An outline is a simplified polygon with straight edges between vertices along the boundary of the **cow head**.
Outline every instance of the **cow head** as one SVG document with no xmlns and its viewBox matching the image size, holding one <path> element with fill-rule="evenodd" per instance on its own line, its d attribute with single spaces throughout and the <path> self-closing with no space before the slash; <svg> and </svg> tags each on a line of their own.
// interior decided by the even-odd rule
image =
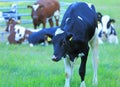
<svg viewBox="0 0 120 87">
<path fill-rule="evenodd" d="M 25 33 L 25 28 L 17 25 L 15 27 L 15 41 L 19 41 L 23 39 L 24 39 Z"/>
<path fill-rule="evenodd" d="M 67 50 L 69 47 L 70 38 L 72 37 L 72 34 L 69 34 L 65 32 L 59 28 L 59 29 L 56 30 L 55 35 L 54 37 L 53 35 L 53 40 L 52 38 L 53 42 L 54 53 L 52 59 L 52 60 L 57 62 L 58 61 L 63 57 L 65 57 L 67 52 Z"/>
<path fill-rule="evenodd" d="M 29 5 L 27 7 L 32 9 L 32 11 L 31 15 L 33 19 L 38 19 L 40 12 L 43 11 L 44 6 L 36 3 L 35 4 L 31 5 L 33 6 Z"/>
<path fill-rule="evenodd" d="M 14 31 L 14 28 L 16 24 L 20 24 L 20 21 L 18 21 L 12 18 L 10 18 L 6 24 L 6 28 L 5 31 L 9 32 Z"/>
<path fill-rule="evenodd" d="M 109 34 L 110 34 L 112 25 L 113 22 L 114 24 L 115 20 L 110 18 L 111 17 L 107 15 L 103 15 L 105 16 L 102 16 L 101 21 L 102 28 L 101 33 L 102 35 L 101 36 L 107 39 Z"/>
</svg>

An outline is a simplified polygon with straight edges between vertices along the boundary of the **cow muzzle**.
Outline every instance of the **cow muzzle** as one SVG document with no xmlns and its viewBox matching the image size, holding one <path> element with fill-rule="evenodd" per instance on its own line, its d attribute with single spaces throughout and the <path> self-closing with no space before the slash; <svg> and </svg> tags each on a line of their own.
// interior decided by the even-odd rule
<svg viewBox="0 0 120 87">
<path fill-rule="evenodd" d="M 53 62 L 54 61 L 57 62 L 61 59 L 59 58 L 57 58 L 54 54 L 52 57 Z"/>
<path fill-rule="evenodd" d="M 34 19 L 37 19 L 39 17 L 37 16 L 33 16 Z"/>
</svg>

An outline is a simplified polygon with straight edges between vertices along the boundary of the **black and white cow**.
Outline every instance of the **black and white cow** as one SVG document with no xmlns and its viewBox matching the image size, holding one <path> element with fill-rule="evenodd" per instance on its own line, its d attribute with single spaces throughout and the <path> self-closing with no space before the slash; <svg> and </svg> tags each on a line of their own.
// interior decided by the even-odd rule
<svg viewBox="0 0 120 87">
<path fill-rule="evenodd" d="M 102 15 L 99 11 L 98 13 L 98 22 L 99 20 L 98 27 L 98 38 L 99 44 L 103 44 L 105 42 L 117 44 L 119 43 L 116 31 L 114 27 L 113 23 L 115 23 L 115 20 L 109 17 L 111 16 L 107 15 Z"/>
<path fill-rule="evenodd" d="M 81 62 L 79 70 L 79 74 L 81 78 L 81 83 L 80 87 L 85 87 L 85 82 L 84 82 L 86 70 L 86 64 L 89 51 L 89 44 L 92 50 L 93 62 L 94 75 L 93 78 L 93 83 L 96 84 L 98 83 L 97 78 L 97 71 L 98 53 L 98 44 L 97 31 L 96 26 L 97 28 L 97 15 L 95 10 L 94 5 L 82 2 L 77 2 L 72 4 L 71 4 L 66 11 L 63 17 L 62 23 L 61 24 L 61 28 L 56 30 L 55 34 L 52 39 L 53 41 L 54 54 L 53 55 L 52 60 L 57 62 L 58 61 L 62 59 L 60 58 L 64 58 L 65 70 L 66 78 L 65 83 L 65 87 L 70 87 L 70 80 L 73 72 L 73 68 L 75 60 L 79 57 L 81 57 Z"/>
<path fill-rule="evenodd" d="M 37 32 L 34 32 L 30 34 L 28 38 L 28 42 L 29 42 L 30 46 L 36 45 L 36 44 L 39 44 L 43 42 L 46 42 L 45 45 L 47 44 L 48 41 L 47 38 L 49 38 L 49 37 L 52 38 L 56 30 L 59 29 L 59 27 L 51 27 L 51 28 L 45 28 L 45 29 L 43 29 Z M 47 42 L 46 42 L 47 41 Z"/>
<path fill-rule="evenodd" d="M 29 28 L 29 30 L 21 26 L 17 25 L 16 25 L 14 29 L 15 29 L 15 41 L 19 41 L 19 43 L 22 39 L 22 41 L 26 41 L 25 40 L 29 43 L 30 47 L 34 47 L 32 46 L 37 45 L 43 42 L 45 42 L 44 46 L 45 45 L 49 44 L 46 42 L 48 42 L 47 38 L 49 37 L 52 38 L 55 32 L 59 27 L 44 28 L 44 29 L 39 30 L 35 30 L 31 29 L 31 31 Z"/>
</svg>

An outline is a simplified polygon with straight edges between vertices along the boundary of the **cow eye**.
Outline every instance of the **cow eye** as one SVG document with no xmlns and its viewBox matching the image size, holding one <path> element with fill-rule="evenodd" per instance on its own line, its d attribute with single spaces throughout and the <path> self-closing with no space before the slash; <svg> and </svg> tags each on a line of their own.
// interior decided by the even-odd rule
<svg viewBox="0 0 120 87">
<path fill-rule="evenodd" d="M 107 23 L 107 28 L 111 27 L 110 26 L 110 22 Z"/>
<path fill-rule="evenodd" d="M 19 33 L 21 31 L 18 29 L 17 33 Z"/>
<path fill-rule="evenodd" d="M 23 35 L 20 34 L 19 36 L 21 37 Z"/>
</svg>

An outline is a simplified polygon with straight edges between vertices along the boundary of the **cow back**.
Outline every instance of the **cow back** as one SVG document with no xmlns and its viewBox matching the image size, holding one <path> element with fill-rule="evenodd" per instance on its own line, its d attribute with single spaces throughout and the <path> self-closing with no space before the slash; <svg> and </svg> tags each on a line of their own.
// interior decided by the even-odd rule
<svg viewBox="0 0 120 87">
<path fill-rule="evenodd" d="M 91 39 L 94 34 L 96 26 L 97 26 L 97 17 L 95 9 L 93 5 L 89 6 L 88 4 L 81 2 L 77 3 L 75 3 L 69 6 L 69 7 L 65 13 L 65 14 L 62 21 L 61 26 L 61 28 L 65 31 L 69 32 L 73 34 L 73 39 L 80 40 L 84 42 L 85 41 L 87 41 Z"/>
<path fill-rule="evenodd" d="M 42 10 L 44 15 L 48 16 L 46 17 L 51 17 L 54 13 L 55 11 L 60 9 L 60 6 L 58 1 L 56 0 L 38 0 L 37 3 L 44 6 L 44 9 Z"/>
</svg>

